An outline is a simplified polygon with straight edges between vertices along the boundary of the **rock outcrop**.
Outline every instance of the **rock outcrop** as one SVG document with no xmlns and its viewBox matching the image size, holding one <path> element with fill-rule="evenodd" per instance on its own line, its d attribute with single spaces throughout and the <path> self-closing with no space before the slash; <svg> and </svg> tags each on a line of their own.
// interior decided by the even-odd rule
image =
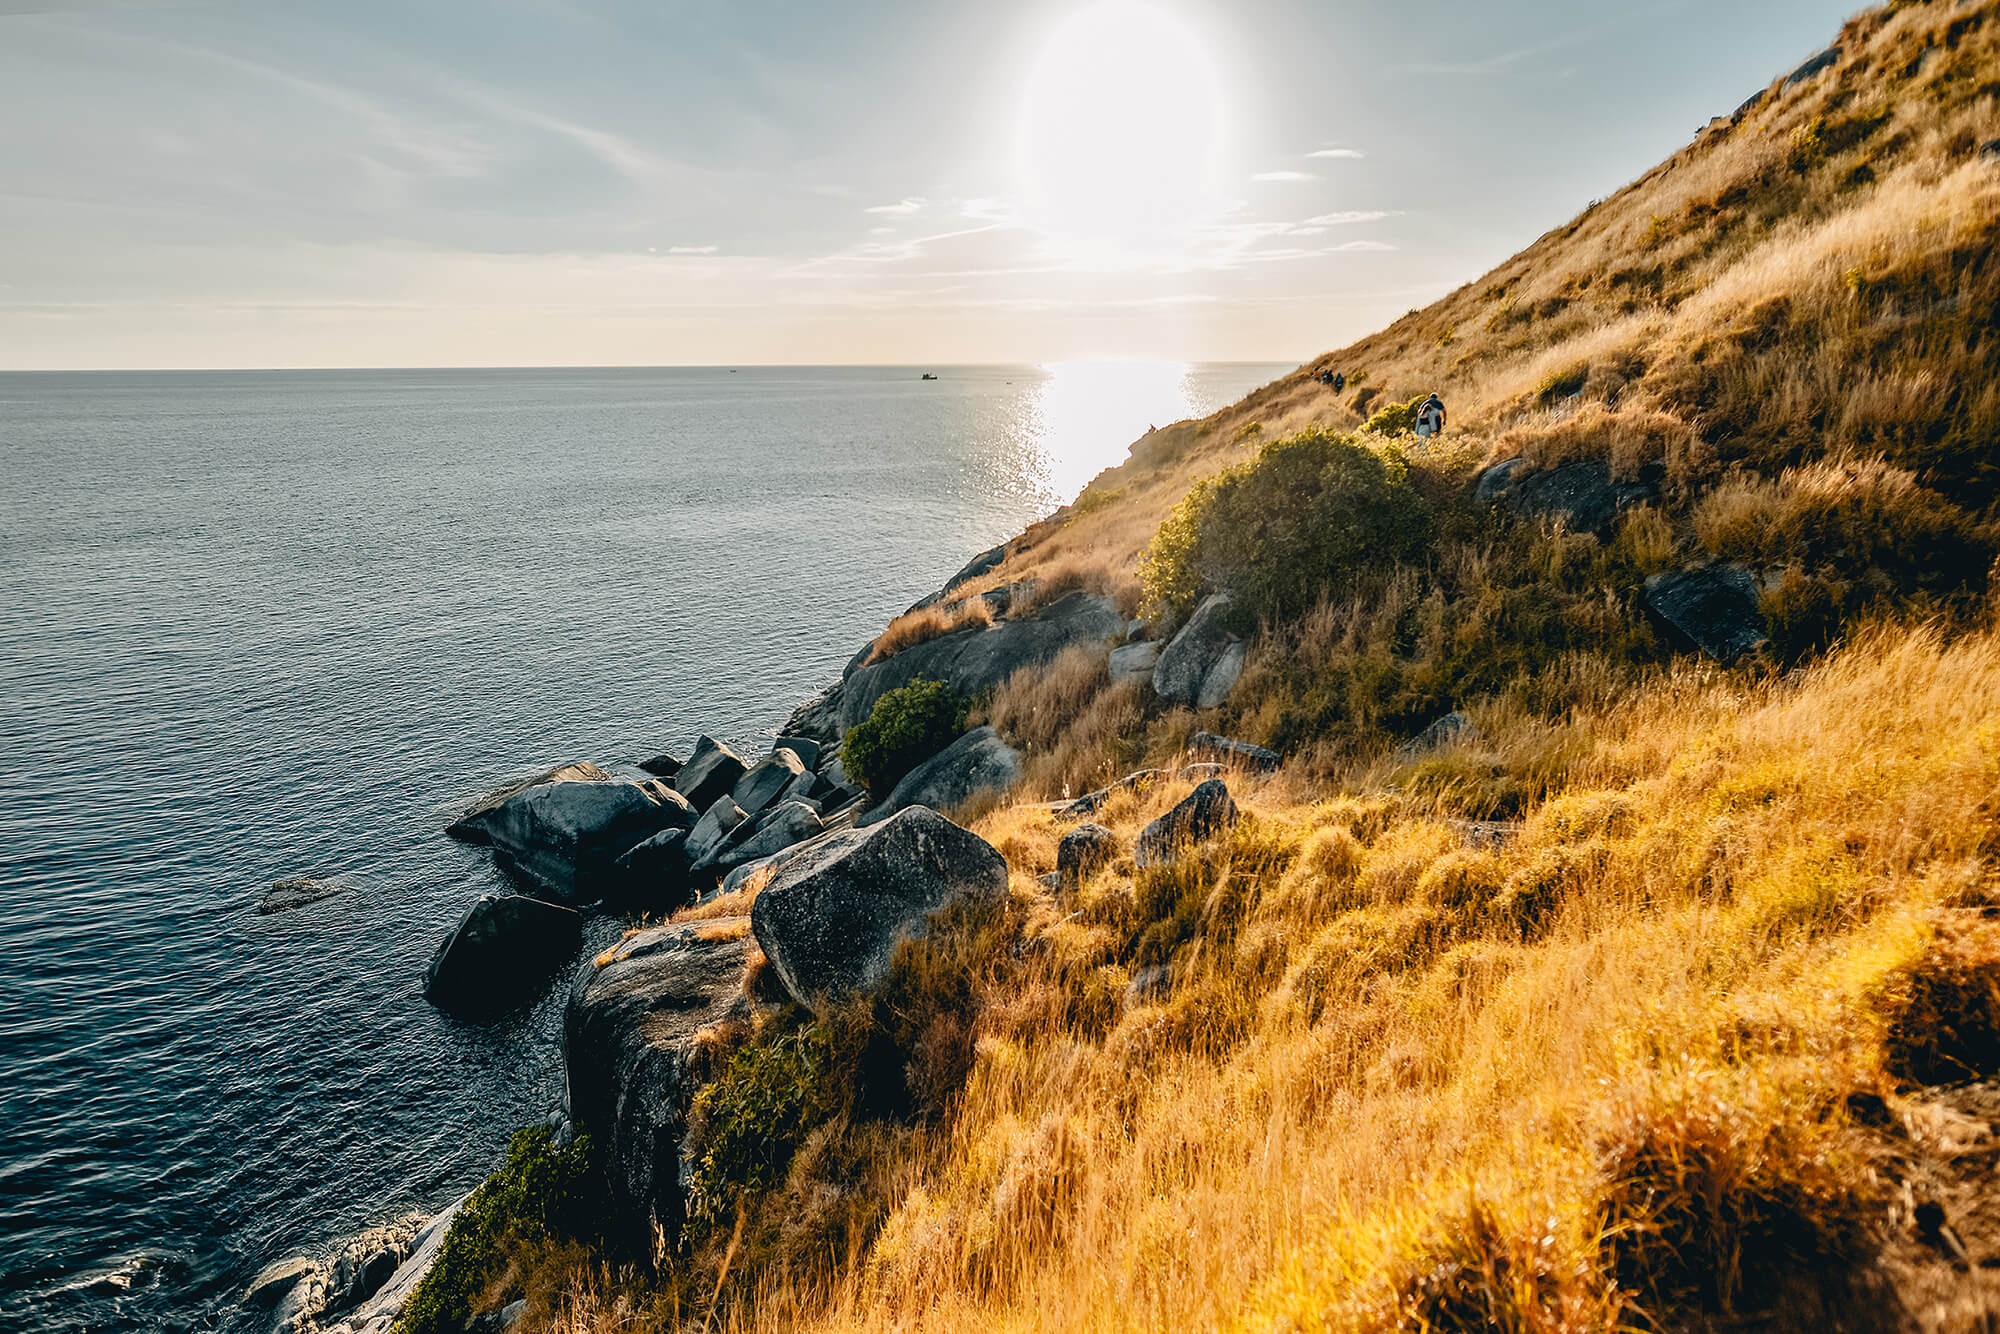
<svg viewBox="0 0 2000 1334">
<path fill-rule="evenodd" d="M 1517 515 L 1560 521 L 1570 532 L 1585 533 L 1608 539 L 1620 514 L 1629 506 L 1658 497 L 1658 489 L 1651 481 L 1614 479 L 1608 463 L 1600 459 L 1583 460 L 1540 471 L 1530 471 L 1521 459 L 1510 459 L 1487 470 L 1480 478 L 1474 494 L 1482 503 L 1503 505 Z"/>
<path fill-rule="evenodd" d="M 841 688 L 839 733 L 866 720 L 880 696 L 922 677 L 943 681 L 967 697 L 997 686 L 1020 669 L 1046 663 L 1075 643 L 1104 644 L 1108 655 L 1110 641 L 1123 637 L 1126 622 L 1110 601 L 1079 590 L 1027 615 L 982 628 L 964 630 L 906 648 L 893 656 L 854 671 Z"/>
<path fill-rule="evenodd" d="M 1657 575 L 1645 581 L 1644 605 L 1667 627 L 1672 638 L 1728 666 L 1767 642 L 1755 579 L 1740 566 L 1725 564 L 1688 569 Z"/>
<path fill-rule="evenodd" d="M 898 783 L 888 797 L 856 821 L 864 827 L 881 823 L 902 810 L 918 806 L 939 810 L 951 809 L 983 793 L 1004 791 L 1019 780 L 1024 756 L 1000 738 L 994 727 L 985 726 L 964 734 L 938 754 L 916 767 Z"/>
<path fill-rule="evenodd" d="M 694 812 L 680 795 L 657 780 L 634 782 L 567 780 L 528 788 L 455 823 L 449 831 L 462 840 L 491 846 L 501 867 L 539 894 L 561 902 L 586 902 L 602 896 L 617 858 L 633 847 L 668 828 L 684 828 L 694 823 Z"/>
<path fill-rule="evenodd" d="M 1233 601 L 1227 594 L 1216 594 L 1204 600 L 1187 622 L 1160 653 L 1152 675 L 1155 692 L 1165 700 L 1201 708 L 1215 708 L 1225 701 L 1243 669 L 1247 647 L 1228 627 Z"/>
<path fill-rule="evenodd" d="M 1165 645 L 1159 641 L 1145 641 L 1127 644 L 1112 650 L 1109 656 L 1109 675 L 1113 683 L 1151 680 Z"/>
<path fill-rule="evenodd" d="M 423 1226 L 410 1240 L 405 1255 L 384 1284 L 338 1324 L 324 1325 L 324 1314 L 315 1320 L 311 1315 L 287 1325 L 282 1318 L 285 1313 L 281 1306 L 279 1329 L 304 1334 L 390 1334 L 413 1293 L 437 1259 L 450 1225 L 466 1202 L 463 1197 Z"/>
<path fill-rule="evenodd" d="M 520 895 L 485 895 L 472 905 L 458 926 L 440 943 L 425 972 L 424 995 L 440 1008 L 461 1013 L 484 1013 L 505 1009 L 533 993 L 558 963 L 574 950 L 580 938 L 580 915 L 572 909 Z"/>
<path fill-rule="evenodd" d="M 728 795 L 719 797 L 703 814 L 688 835 L 684 848 L 691 864 L 691 873 L 698 876 L 715 867 L 720 857 L 749 816 Z"/>
<path fill-rule="evenodd" d="M 780 868 L 752 906 L 752 925 L 758 942 L 789 994 L 808 1005 L 830 995 L 870 991 L 885 979 L 897 945 L 903 939 L 925 935 L 932 915 L 961 901 L 999 906 L 1007 892 L 1008 870 L 1002 855 L 984 840 L 924 807 L 905 810 L 879 825 L 834 836 Z"/>
<path fill-rule="evenodd" d="M 1218 778 L 1203 782 L 1186 798 L 1143 830 L 1135 843 L 1134 861 L 1141 869 L 1171 865 L 1189 849 L 1229 831 L 1238 821 L 1239 813 L 1225 783 Z"/>
<path fill-rule="evenodd" d="M 1398 748 L 1397 757 L 1403 759 L 1413 759 L 1446 746 L 1477 739 L 1478 731 L 1469 716 L 1461 711 L 1453 711 L 1431 723 L 1421 732 Z"/>
<path fill-rule="evenodd" d="M 695 750 L 674 778 L 674 787 L 695 811 L 706 812 L 719 797 L 729 793 L 749 768 L 734 751 L 712 737 L 703 734 L 699 739 Z"/>
<path fill-rule="evenodd" d="M 823 832 L 824 826 L 817 811 L 806 802 L 787 802 L 765 814 L 752 834 L 728 848 L 723 862 L 732 868 L 771 857 Z"/>
<path fill-rule="evenodd" d="M 736 918 L 649 928 L 620 943 L 600 967 L 587 968 L 579 978 L 564 1015 L 564 1059 L 571 1123 L 590 1136 L 607 1174 L 612 1200 L 607 1235 L 634 1255 L 656 1260 L 676 1244 L 686 1211 L 681 1182 L 687 1106 L 708 1071 L 698 1037 L 703 1030 L 748 1009 L 740 984 L 751 945 L 746 922 Z"/>
<path fill-rule="evenodd" d="M 532 788 L 562 782 L 613 782 L 610 774 L 595 764 L 585 761 L 572 761 L 503 785 L 471 803 L 447 827 L 447 833 L 463 841 L 481 843 L 487 841 L 480 832 L 479 817 L 486 815 L 513 797 Z"/>
<path fill-rule="evenodd" d="M 780 747 L 769 757 L 747 770 L 731 789 L 730 796 L 748 814 L 754 816 L 775 804 L 792 785 L 806 773 L 806 767 L 796 752 Z"/>
</svg>

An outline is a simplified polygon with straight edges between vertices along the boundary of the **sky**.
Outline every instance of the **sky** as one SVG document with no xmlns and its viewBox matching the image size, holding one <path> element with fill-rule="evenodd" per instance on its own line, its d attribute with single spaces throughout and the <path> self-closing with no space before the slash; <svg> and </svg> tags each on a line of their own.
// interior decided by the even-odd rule
<svg viewBox="0 0 2000 1334">
<path fill-rule="evenodd" d="M 549 365 L 936 364 L 1114 359 L 1301 361 L 1360 336 L 1472 279 L 1672 153 L 1704 125 L 1832 41 L 1853 0 L 1018 0 L 867 0 L 834 6 L 735 0 L 347 0 L 335 5 L 266 0 L 0 0 L 0 369 Z"/>
</svg>

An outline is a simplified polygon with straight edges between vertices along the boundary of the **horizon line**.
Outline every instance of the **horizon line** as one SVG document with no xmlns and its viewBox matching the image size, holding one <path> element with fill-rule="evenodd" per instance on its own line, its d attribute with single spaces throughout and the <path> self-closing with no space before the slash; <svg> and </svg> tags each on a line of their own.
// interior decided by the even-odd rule
<svg viewBox="0 0 2000 1334">
<path fill-rule="evenodd" d="M 0 375 L 172 374 L 254 374 L 521 371 L 586 371 L 826 369 L 929 370 L 968 370 L 1075 365 L 1302 366 L 1311 360 L 1243 358 L 1212 359 L 1123 357 L 922 363 L 910 362 L 561 363 L 541 363 L 401 365 L 196 366 L 105 366 L 0 368 Z"/>
</svg>

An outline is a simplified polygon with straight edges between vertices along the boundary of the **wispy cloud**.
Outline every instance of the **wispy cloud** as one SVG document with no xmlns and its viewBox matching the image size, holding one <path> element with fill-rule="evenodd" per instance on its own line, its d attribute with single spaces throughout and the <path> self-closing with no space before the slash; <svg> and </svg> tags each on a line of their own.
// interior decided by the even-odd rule
<svg viewBox="0 0 2000 1334">
<path fill-rule="evenodd" d="M 1366 154 L 1356 149 L 1341 147 L 1332 147 L 1313 151 L 1305 155 L 1310 159 L 1335 160 L 1359 160 L 1365 158 Z"/>
<path fill-rule="evenodd" d="M 1251 177 L 1253 182 L 1264 183 L 1283 183 L 1304 182 L 1320 179 L 1313 174 L 1294 170 L 1276 170 L 1256 173 Z"/>
<path fill-rule="evenodd" d="M 923 210 L 927 203 L 924 198 L 903 198 L 897 203 L 864 208 L 864 212 L 875 215 L 905 217 L 913 215 Z"/>
<path fill-rule="evenodd" d="M 1356 240 L 1328 248 L 1327 253 L 1356 252 L 1394 252 L 1399 248 L 1389 243 L 1370 240 Z"/>
<path fill-rule="evenodd" d="M 1324 227 L 1359 224 L 1377 221 L 1398 215 L 1392 211 L 1374 210 L 1352 210 L 1331 212 L 1308 218 L 1302 225 L 1313 227 Z"/>
<path fill-rule="evenodd" d="M 699 246 L 681 245 L 669 247 L 668 254 L 674 256 L 703 256 L 716 254 L 719 250 L 719 246 L 711 244 Z"/>
</svg>

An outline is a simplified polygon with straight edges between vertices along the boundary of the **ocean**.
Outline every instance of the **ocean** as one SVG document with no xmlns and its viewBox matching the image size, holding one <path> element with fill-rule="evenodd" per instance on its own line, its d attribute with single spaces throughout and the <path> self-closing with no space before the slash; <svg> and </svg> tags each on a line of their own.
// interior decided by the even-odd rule
<svg viewBox="0 0 2000 1334">
<path fill-rule="evenodd" d="M 496 878 L 485 855 L 442 836 L 449 809 L 506 778 L 573 757 L 619 767 L 708 733 L 755 748 L 892 616 L 988 547 L 1065 502 L 1150 426 L 1212 411 L 1291 368 L 1271 365 L 1108 364 L 962 368 L 823 368 L 0 374 L 0 999 L 0 1327 L 55 1331 L 258 1330 L 263 1318 L 236 1305 L 243 1283 L 267 1261 L 326 1249 L 373 1222 L 446 1204 L 484 1177 L 513 1128 L 541 1120 L 560 1097 L 560 984 L 542 1004 L 488 1024 L 452 1021 L 418 995 L 423 966 L 439 938 Z M 284 915 L 256 914 L 270 883 L 293 875 L 332 879 L 349 892 Z"/>
</svg>

